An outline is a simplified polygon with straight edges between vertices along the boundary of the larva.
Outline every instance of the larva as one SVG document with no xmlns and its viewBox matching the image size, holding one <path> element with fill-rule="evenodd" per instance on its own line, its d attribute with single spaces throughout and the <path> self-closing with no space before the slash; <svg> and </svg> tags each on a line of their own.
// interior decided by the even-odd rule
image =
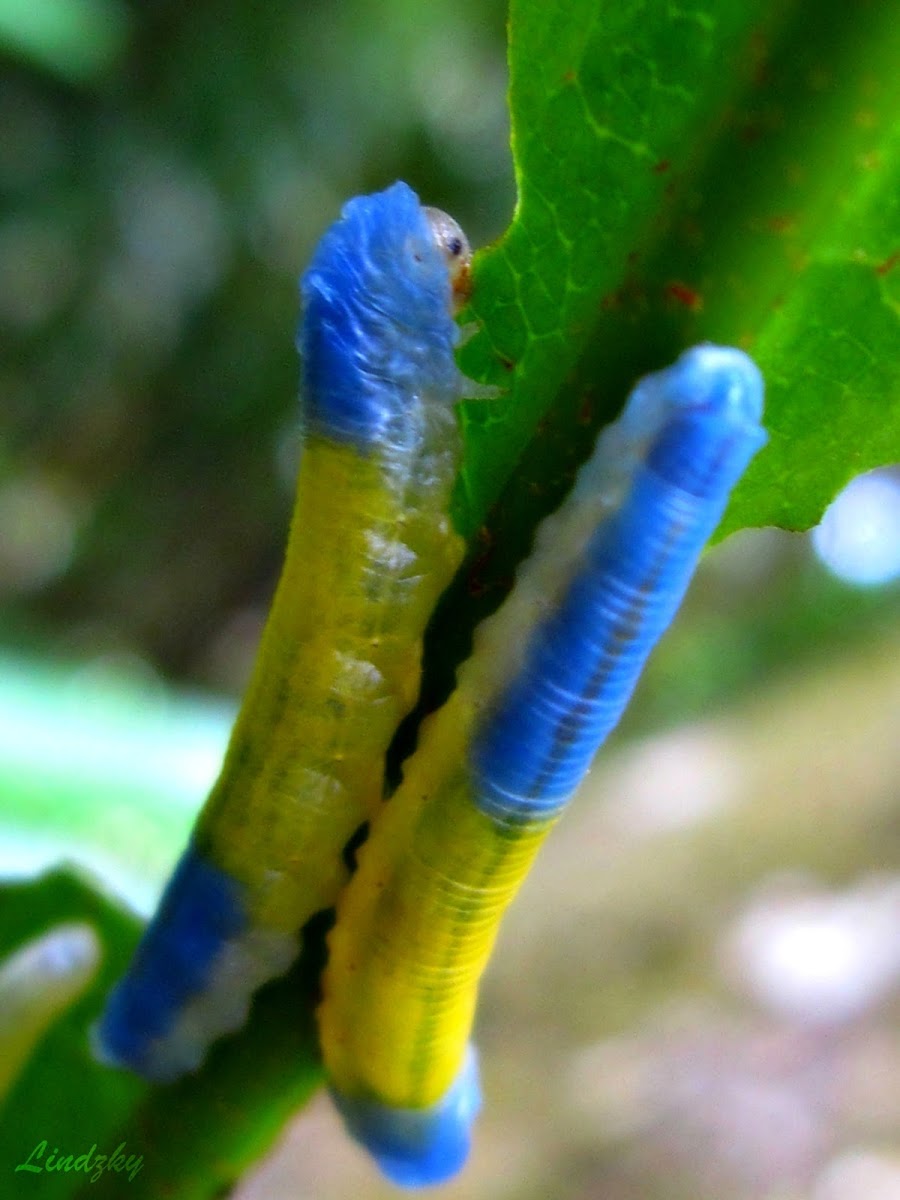
<svg viewBox="0 0 900 1200">
<path fill-rule="evenodd" d="M 631 695 L 646 658 L 676 612 L 706 541 L 722 516 L 730 491 L 766 438 L 761 426 L 762 380 L 753 363 L 741 351 L 702 344 L 636 386 L 620 419 L 605 431 L 565 505 L 540 528 L 535 550 L 505 605 L 477 633 L 473 655 L 461 670 L 457 690 L 425 727 L 403 779 L 360 854 L 359 869 L 339 900 L 319 1017 L 324 1057 L 333 1093 L 348 1126 L 392 1180 L 407 1187 L 436 1183 L 452 1175 L 465 1160 L 480 1095 L 470 1036 L 478 986 L 502 917 L 541 844 Z"/>
<path fill-rule="evenodd" d="M 126 975 L 112 992 L 94 1037 L 98 1055 L 158 1081 L 170 1080 L 197 1066 L 211 1041 L 243 1023 L 253 991 L 288 967 L 298 953 L 300 929 L 315 912 L 332 905 L 348 874 L 340 852 L 356 829 L 376 812 L 381 801 L 384 753 L 399 721 L 416 700 L 422 633 L 435 603 L 459 563 L 462 546 L 446 515 L 461 449 L 455 407 L 463 386 L 453 353 L 459 337 L 453 314 L 467 288 L 470 251 L 460 228 L 446 214 L 422 207 L 408 185 L 397 183 L 383 192 L 353 199 L 323 238 L 301 283 L 304 312 L 300 333 L 304 443 L 286 559 L 250 682 L 219 777 Z"/>
</svg>

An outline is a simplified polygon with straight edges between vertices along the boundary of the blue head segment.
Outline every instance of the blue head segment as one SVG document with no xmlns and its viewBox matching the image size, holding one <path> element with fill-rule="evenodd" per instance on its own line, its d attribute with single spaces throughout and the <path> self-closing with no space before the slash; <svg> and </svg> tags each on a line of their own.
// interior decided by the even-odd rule
<svg viewBox="0 0 900 1200">
<path fill-rule="evenodd" d="M 303 404 L 306 429 L 335 441 L 353 444 L 364 454 L 382 445 L 423 391 L 457 400 L 460 379 L 453 352 L 460 333 L 452 316 L 468 289 L 469 246 L 458 225 L 442 211 L 422 207 L 414 191 L 400 181 L 381 193 L 354 198 L 344 206 L 341 218 L 325 233 L 301 282 L 304 313 L 297 344 L 303 358 Z"/>
</svg>

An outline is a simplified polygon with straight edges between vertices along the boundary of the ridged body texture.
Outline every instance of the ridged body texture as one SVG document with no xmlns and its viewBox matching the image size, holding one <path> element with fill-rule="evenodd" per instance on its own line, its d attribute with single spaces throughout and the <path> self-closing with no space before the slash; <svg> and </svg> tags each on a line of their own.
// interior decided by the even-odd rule
<svg viewBox="0 0 900 1200">
<path fill-rule="evenodd" d="M 766 437 L 761 427 L 762 381 L 753 363 L 738 350 L 705 345 L 686 352 L 672 367 L 640 381 L 619 420 L 605 431 L 565 505 L 540 529 L 535 550 L 505 605 L 477 631 L 473 656 L 460 672 L 457 691 L 426 726 L 400 786 L 361 852 L 359 869 L 340 898 L 319 1016 L 324 1055 L 335 1098 L 348 1124 L 393 1180 L 411 1187 L 450 1177 L 464 1161 L 480 1096 L 469 1041 L 478 985 L 504 913 L 550 829 L 632 694 L 645 660 L 680 604 L 705 543 L 722 516 L 732 488 Z"/>
<path fill-rule="evenodd" d="M 333 904 L 347 874 L 341 851 L 360 824 L 374 816 L 381 804 L 384 751 L 418 691 L 422 633 L 437 599 L 457 567 L 462 549 L 446 515 L 461 448 L 454 406 L 462 383 L 454 360 L 453 288 L 446 249 L 436 241 L 430 219 L 411 190 L 400 182 L 382 193 L 352 200 L 324 237 L 301 284 L 304 312 L 299 341 L 303 362 L 304 445 L 286 559 L 251 680 L 232 735 L 223 768 L 128 973 L 113 991 L 95 1037 L 100 1055 L 157 1080 L 169 1080 L 197 1066 L 211 1040 L 243 1023 L 253 991 L 288 967 L 299 951 L 301 928 L 314 913 Z"/>
</svg>

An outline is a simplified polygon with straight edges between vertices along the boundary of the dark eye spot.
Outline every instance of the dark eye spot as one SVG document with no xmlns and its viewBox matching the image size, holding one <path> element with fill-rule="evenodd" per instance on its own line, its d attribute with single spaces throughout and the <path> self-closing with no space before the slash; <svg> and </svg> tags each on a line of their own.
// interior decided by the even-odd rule
<svg viewBox="0 0 900 1200">
<path fill-rule="evenodd" d="M 454 257 L 456 257 L 460 255 L 463 249 L 462 239 L 455 237 L 450 239 L 448 246 L 449 253 Z"/>
</svg>

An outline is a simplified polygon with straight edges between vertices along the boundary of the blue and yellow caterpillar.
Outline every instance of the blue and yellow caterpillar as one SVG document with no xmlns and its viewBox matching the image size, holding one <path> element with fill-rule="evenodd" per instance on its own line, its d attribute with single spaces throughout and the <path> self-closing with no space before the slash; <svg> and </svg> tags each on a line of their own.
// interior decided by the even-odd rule
<svg viewBox="0 0 900 1200">
<path fill-rule="evenodd" d="M 299 339 L 303 370 L 302 402 L 305 437 L 286 559 L 252 677 L 221 772 L 125 978 L 114 988 L 94 1036 L 99 1055 L 153 1079 L 167 1081 L 197 1066 L 211 1041 L 243 1023 L 254 990 L 287 968 L 299 952 L 301 928 L 314 913 L 332 905 L 348 874 L 341 852 L 356 829 L 380 808 L 385 748 L 418 694 L 422 633 L 438 597 L 458 565 L 462 546 L 446 514 L 461 452 L 455 405 L 464 386 L 453 355 L 459 334 L 453 315 L 468 287 L 469 247 L 457 224 L 438 210 L 423 208 L 407 185 L 398 183 L 381 193 L 352 200 L 322 240 L 301 283 L 304 313 Z"/>
<path fill-rule="evenodd" d="M 405 766 L 404 778 L 359 854 L 359 869 L 340 897 L 319 1013 L 322 1048 L 333 1094 L 351 1132 L 370 1150 L 389 1179 L 408 1187 L 438 1183 L 464 1163 L 480 1098 L 475 1056 L 469 1042 L 479 983 L 503 915 L 546 836 L 632 694 L 644 662 L 681 602 L 704 545 L 722 516 L 732 488 L 762 444 L 762 380 L 754 364 L 738 350 L 702 344 L 636 386 L 620 419 L 605 431 L 565 505 L 540 529 L 536 548 L 505 605 L 477 631 L 474 654 L 460 672 L 457 690 L 423 728 L 418 747 Z"/>
</svg>

